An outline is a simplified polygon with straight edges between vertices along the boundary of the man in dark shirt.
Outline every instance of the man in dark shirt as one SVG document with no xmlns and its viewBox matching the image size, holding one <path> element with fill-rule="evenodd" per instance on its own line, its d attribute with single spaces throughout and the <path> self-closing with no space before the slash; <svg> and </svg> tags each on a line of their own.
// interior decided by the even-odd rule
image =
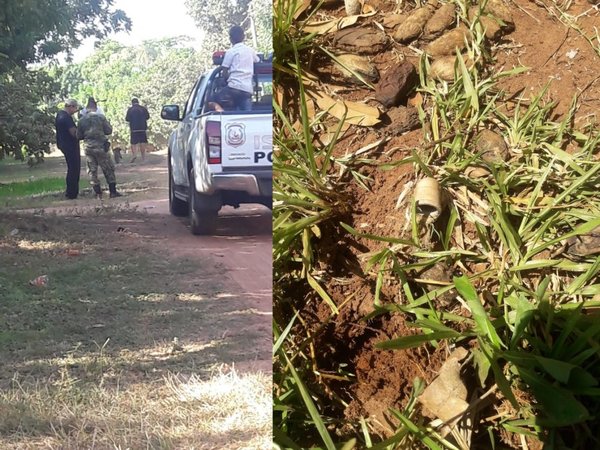
<svg viewBox="0 0 600 450">
<path fill-rule="evenodd" d="M 79 192 L 79 186 L 81 162 L 79 141 L 76 136 L 76 126 L 72 117 L 74 113 L 79 110 L 78 102 L 74 99 L 70 99 L 65 102 L 64 109 L 58 112 L 55 121 L 57 147 L 60 149 L 64 156 L 67 164 L 66 185 L 65 197 L 69 199 L 76 199 Z"/>
<path fill-rule="evenodd" d="M 142 159 L 145 160 L 146 146 L 148 142 L 147 137 L 147 121 L 150 119 L 148 110 L 143 106 L 139 104 L 139 101 L 136 97 L 131 100 L 132 106 L 128 108 L 125 120 L 129 122 L 130 130 L 130 137 L 131 149 L 133 157 L 130 162 L 134 162 L 136 158 L 136 150 L 139 149 Z"/>
</svg>

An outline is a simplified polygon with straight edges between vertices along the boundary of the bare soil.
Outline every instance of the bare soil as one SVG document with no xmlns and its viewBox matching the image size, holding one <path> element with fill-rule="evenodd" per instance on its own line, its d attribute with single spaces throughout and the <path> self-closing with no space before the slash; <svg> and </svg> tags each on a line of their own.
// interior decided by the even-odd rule
<svg viewBox="0 0 600 450">
<path fill-rule="evenodd" d="M 338 374 L 340 366 L 357 377 L 344 381 L 323 379 L 334 399 L 341 399 L 348 405 L 339 412 L 355 423 L 362 417 L 373 418 L 382 437 L 390 436 L 394 429 L 387 412 L 391 407 L 401 411 L 407 403 L 416 376 L 428 382 L 435 376 L 449 352 L 445 348 L 386 351 L 375 349 L 375 343 L 412 333 L 411 327 L 396 315 L 379 317 L 366 322 L 362 319 L 373 310 L 375 277 L 362 271 L 365 265 L 361 255 L 380 249 L 384 244 L 362 239 L 340 241 L 338 234 L 324 234 L 318 243 L 320 260 L 333 276 L 326 288 L 338 306 L 346 303 L 338 318 L 328 321 L 330 312 L 323 302 L 308 302 L 305 308 L 305 317 L 314 317 L 306 334 L 319 336 L 319 371 Z M 574 119 L 579 126 L 597 122 L 600 109 L 599 43 L 595 40 L 596 50 L 575 30 L 566 26 L 550 14 L 545 2 L 514 0 L 506 2 L 514 21 L 514 30 L 493 42 L 491 48 L 497 70 L 523 66 L 530 67 L 525 73 L 502 80 L 499 86 L 515 99 L 528 99 L 549 84 L 545 100 L 556 102 L 554 116 L 560 119 L 568 110 L 574 97 L 578 95 L 578 108 Z M 371 178 L 368 191 L 352 182 L 347 186 L 352 208 L 350 224 L 362 233 L 400 237 L 405 212 L 394 208 L 405 184 L 414 178 L 409 164 L 385 171 L 366 166 L 359 171 Z M 396 135 L 394 123 L 384 119 L 383 124 L 373 128 L 351 127 L 336 146 L 337 156 L 349 154 L 384 137 L 392 138 L 369 155 L 380 163 L 394 162 L 409 156 L 411 150 L 424 145 L 424 130 L 419 129 Z M 322 81 L 340 98 L 367 103 L 382 108 L 371 91 L 362 86 L 345 82 L 329 67 L 324 67 L 316 57 L 308 70 L 318 73 Z M 419 54 L 406 46 L 390 42 L 387 49 L 369 57 L 381 75 L 404 59 L 418 67 Z M 409 3 L 372 0 L 366 2 L 379 12 L 375 15 L 360 21 L 358 27 L 383 34 L 380 24 L 392 13 L 407 13 L 414 7 Z M 586 0 L 574 0 L 567 12 L 578 17 L 577 25 L 591 38 L 600 25 L 600 11 Z M 388 281 L 383 287 L 382 304 L 400 303 L 401 293 L 393 281 Z M 345 16 L 344 7 L 333 6 L 323 11 L 319 19 Z M 520 448 L 521 443 L 512 441 L 510 436 L 503 436 L 504 444 L 512 448 Z M 324 38 L 330 49 L 335 49 L 335 41 Z M 408 100 L 409 105 L 420 100 L 413 94 Z M 438 280 L 447 281 L 450 274 L 438 275 Z M 530 443 L 530 448 L 541 448 L 540 443 Z M 418 48 L 425 43 L 416 41 L 413 46 Z"/>
</svg>

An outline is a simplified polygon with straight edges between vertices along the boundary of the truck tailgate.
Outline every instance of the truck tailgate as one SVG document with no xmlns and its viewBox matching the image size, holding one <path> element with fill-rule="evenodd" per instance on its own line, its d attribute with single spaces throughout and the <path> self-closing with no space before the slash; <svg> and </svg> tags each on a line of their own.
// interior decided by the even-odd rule
<svg viewBox="0 0 600 450">
<path fill-rule="evenodd" d="M 222 158 L 222 169 L 237 167 L 237 168 L 246 167 L 250 169 L 264 169 L 272 166 L 272 114 L 247 114 L 239 113 L 235 115 L 221 114 Z"/>
</svg>

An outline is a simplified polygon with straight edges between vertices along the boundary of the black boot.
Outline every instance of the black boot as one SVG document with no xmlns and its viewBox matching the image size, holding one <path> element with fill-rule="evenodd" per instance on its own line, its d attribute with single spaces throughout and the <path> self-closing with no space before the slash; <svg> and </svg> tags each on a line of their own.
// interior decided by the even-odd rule
<svg viewBox="0 0 600 450">
<path fill-rule="evenodd" d="M 116 187 L 116 183 L 109 183 L 110 198 L 121 197 L 122 195 L 121 193 L 117 192 Z"/>
<path fill-rule="evenodd" d="M 99 199 L 103 198 L 102 197 L 102 190 L 100 185 L 93 185 L 93 189 L 95 193 L 95 197 Z"/>
</svg>

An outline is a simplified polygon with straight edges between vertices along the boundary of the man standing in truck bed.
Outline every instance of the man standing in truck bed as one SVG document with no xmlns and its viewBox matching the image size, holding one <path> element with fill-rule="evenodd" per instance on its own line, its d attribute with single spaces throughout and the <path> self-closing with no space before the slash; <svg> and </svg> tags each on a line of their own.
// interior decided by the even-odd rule
<svg viewBox="0 0 600 450">
<path fill-rule="evenodd" d="M 254 49 L 244 44 L 244 30 L 239 26 L 233 26 L 229 32 L 230 39 L 232 46 L 225 54 L 221 65 L 223 77 L 227 80 L 227 85 L 219 92 L 219 98 L 231 98 L 236 109 L 243 111 L 250 111 L 252 104 L 254 64 L 260 61 Z"/>
<path fill-rule="evenodd" d="M 133 163 L 137 157 L 136 154 L 136 150 L 139 149 L 143 161 L 145 160 L 146 146 L 148 142 L 147 137 L 147 121 L 150 119 L 148 110 L 143 106 L 139 104 L 139 101 L 136 97 L 131 100 L 132 106 L 128 108 L 125 120 L 129 122 L 130 130 L 130 137 L 131 149 L 133 157 L 130 162 Z"/>
</svg>

